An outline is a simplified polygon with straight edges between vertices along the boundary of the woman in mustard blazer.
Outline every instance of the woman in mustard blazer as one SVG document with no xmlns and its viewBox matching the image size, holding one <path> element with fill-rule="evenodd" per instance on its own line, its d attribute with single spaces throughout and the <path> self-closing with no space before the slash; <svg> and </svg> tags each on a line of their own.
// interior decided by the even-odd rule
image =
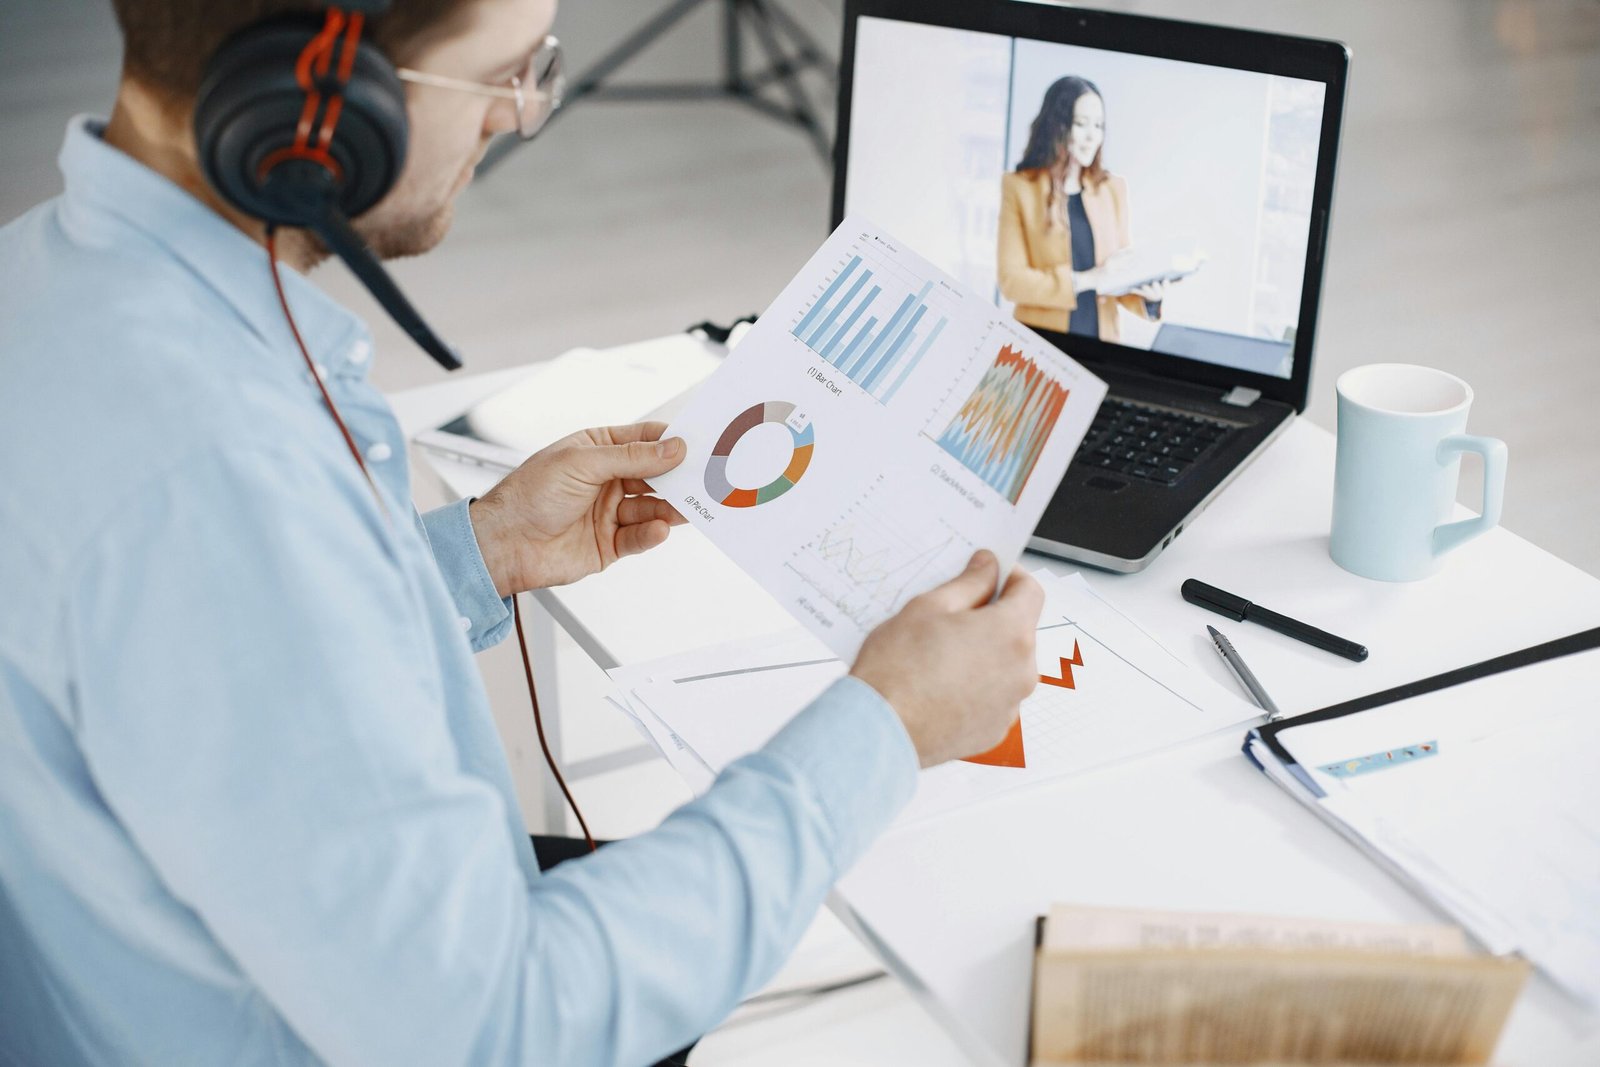
<svg viewBox="0 0 1600 1067">
<path fill-rule="evenodd" d="M 1039 329 L 1091 335 L 1110 342 L 1119 341 L 1118 306 L 1147 319 L 1159 317 L 1165 283 L 1146 285 L 1122 296 L 1104 297 L 1097 294 L 1101 266 L 1131 243 L 1126 181 L 1105 171 L 1101 158 L 1104 139 L 1104 103 L 1097 86 L 1085 79 L 1068 75 L 1052 84 L 1031 127 L 1028 144 L 1015 171 L 1003 176 L 998 241 L 998 281 L 1002 296 L 1015 303 L 1016 319 Z"/>
</svg>

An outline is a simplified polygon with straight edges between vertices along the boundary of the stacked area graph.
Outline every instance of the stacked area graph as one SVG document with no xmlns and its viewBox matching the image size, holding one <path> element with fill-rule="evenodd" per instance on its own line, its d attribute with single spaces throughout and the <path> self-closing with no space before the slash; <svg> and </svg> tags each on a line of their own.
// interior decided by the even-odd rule
<svg viewBox="0 0 1600 1067">
<path fill-rule="evenodd" d="M 1066 403 L 1068 390 L 1019 351 L 1006 344 L 937 442 L 940 446 L 1013 504 L 1017 502 Z"/>
</svg>

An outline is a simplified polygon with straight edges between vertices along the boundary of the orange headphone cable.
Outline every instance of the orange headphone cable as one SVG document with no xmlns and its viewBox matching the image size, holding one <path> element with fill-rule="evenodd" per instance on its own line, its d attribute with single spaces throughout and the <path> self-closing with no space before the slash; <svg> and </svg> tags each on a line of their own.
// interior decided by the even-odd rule
<svg viewBox="0 0 1600 1067">
<path fill-rule="evenodd" d="M 597 844 L 572 793 L 560 771 L 546 739 L 530 659 L 518 606 L 518 596 L 512 595 L 512 614 L 527 685 L 528 693 L 533 710 L 538 739 L 547 764 L 577 821 L 591 853 L 597 849 Z"/>
</svg>

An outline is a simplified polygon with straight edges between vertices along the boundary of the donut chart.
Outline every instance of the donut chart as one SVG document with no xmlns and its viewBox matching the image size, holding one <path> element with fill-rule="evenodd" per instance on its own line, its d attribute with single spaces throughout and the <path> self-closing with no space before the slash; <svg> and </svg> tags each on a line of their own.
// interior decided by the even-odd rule
<svg viewBox="0 0 1600 1067">
<path fill-rule="evenodd" d="M 755 404 L 730 421 L 713 448 L 704 479 L 708 494 L 725 506 L 743 508 L 756 506 L 780 497 L 798 482 L 811 461 L 814 444 L 814 430 L 809 423 L 800 431 L 788 423 L 797 408 L 793 403 L 780 401 Z M 793 442 L 793 453 L 784 471 L 767 485 L 756 488 L 735 487 L 728 478 L 727 469 L 729 458 L 740 440 L 755 427 L 765 423 L 781 424 L 790 432 Z"/>
</svg>

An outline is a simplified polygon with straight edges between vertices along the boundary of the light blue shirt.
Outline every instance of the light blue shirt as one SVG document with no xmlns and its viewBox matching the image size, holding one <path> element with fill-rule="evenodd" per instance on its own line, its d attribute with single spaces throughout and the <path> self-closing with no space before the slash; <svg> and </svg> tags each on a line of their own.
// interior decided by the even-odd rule
<svg viewBox="0 0 1600 1067">
<path fill-rule="evenodd" d="M 912 794 L 916 756 L 894 712 L 867 686 L 847 678 L 826 692 L 763 750 L 732 765 L 708 792 L 648 833 L 539 875 L 472 653 L 504 637 L 510 619 L 483 566 L 463 503 L 418 517 L 410 504 L 405 443 L 384 399 L 366 380 L 372 346 L 362 323 L 290 270 L 284 280 L 301 331 L 373 472 L 390 518 L 378 507 L 323 407 L 277 307 L 264 250 L 176 186 L 100 141 L 95 122 L 72 122 L 61 156 L 66 192 L 0 230 L 0 1062 L 7 1064 L 646 1064 L 695 1039 L 774 972 L 806 927 L 827 890 Z"/>
</svg>

